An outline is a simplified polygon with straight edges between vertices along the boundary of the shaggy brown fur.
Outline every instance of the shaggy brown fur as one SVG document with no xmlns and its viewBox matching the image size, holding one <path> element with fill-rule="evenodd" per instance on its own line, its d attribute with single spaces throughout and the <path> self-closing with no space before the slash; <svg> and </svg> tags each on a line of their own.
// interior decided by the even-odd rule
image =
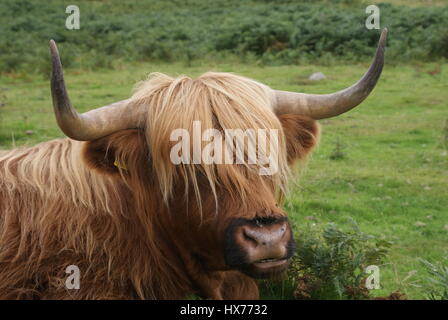
<svg viewBox="0 0 448 320">
<path fill-rule="evenodd" d="M 276 178 L 259 176 L 243 166 L 230 170 L 217 165 L 213 168 L 170 168 L 159 161 L 168 161 L 161 152 L 162 146 L 153 149 L 153 133 L 148 128 L 121 131 L 91 142 L 77 142 L 67 139 L 51 141 L 30 148 L 15 150 L 0 156 L 0 299 L 180 299 L 192 294 L 215 299 L 258 298 L 258 289 L 254 280 L 236 271 L 228 270 L 223 259 L 223 246 L 224 230 L 232 219 L 285 214 L 278 206 Z M 306 156 L 316 142 L 318 128 L 315 120 L 295 115 L 286 115 L 263 122 L 263 112 L 257 116 L 258 126 L 278 122 L 286 146 L 279 151 L 291 163 Z M 65 268 L 70 265 L 77 265 L 81 271 L 81 289 L 67 290 Z M 194 90 L 190 81 L 185 80 L 181 86 Z M 196 193 L 185 190 L 200 190 L 200 203 Z M 214 93 L 216 99 L 221 99 L 220 94 Z M 202 83 L 198 87 L 210 89 Z"/>
</svg>

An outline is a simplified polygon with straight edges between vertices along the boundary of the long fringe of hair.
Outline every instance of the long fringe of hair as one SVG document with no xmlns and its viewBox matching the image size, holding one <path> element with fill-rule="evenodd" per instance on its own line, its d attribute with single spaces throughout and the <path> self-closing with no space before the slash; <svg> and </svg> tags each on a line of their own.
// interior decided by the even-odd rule
<svg viewBox="0 0 448 320">
<path fill-rule="evenodd" d="M 234 195 L 243 203 L 250 203 L 249 198 L 253 193 L 254 184 L 268 188 L 275 187 L 279 198 L 282 198 L 287 189 L 287 181 L 289 173 L 283 130 L 279 120 L 272 110 L 272 90 L 266 86 L 251 79 L 228 73 L 208 72 L 195 79 L 185 76 L 173 78 L 160 73 L 151 73 L 149 79 L 138 84 L 132 97 L 130 103 L 147 106 L 148 114 L 146 121 L 146 135 L 151 154 L 151 163 L 157 175 L 163 197 L 166 202 L 172 197 L 174 182 L 183 179 L 187 187 L 193 188 L 198 203 L 201 204 L 201 192 L 197 179 L 198 175 L 205 176 L 219 206 L 219 200 L 216 195 L 216 186 L 220 185 Z M 186 164 L 174 165 L 169 157 L 174 142 L 169 141 L 172 131 L 180 128 L 188 131 L 193 140 L 199 138 L 194 136 L 193 121 L 200 121 L 202 131 L 213 128 L 222 132 L 227 129 L 253 130 L 278 130 L 278 139 L 275 143 L 278 151 L 265 149 L 254 139 L 248 139 L 244 146 L 244 158 L 248 160 L 248 150 L 258 147 L 258 155 L 267 156 L 271 152 L 277 152 L 278 171 L 270 176 L 260 176 L 259 171 L 263 164 L 258 161 L 255 165 L 241 164 Z M 224 141 L 224 152 L 231 152 L 234 141 Z M 190 159 L 193 158 L 193 143 L 191 143 Z M 269 146 L 271 137 L 267 136 L 266 146 Z M 202 150 L 208 142 L 202 141 Z M 186 188 L 185 195 L 190 192 Z"/>
</svg>

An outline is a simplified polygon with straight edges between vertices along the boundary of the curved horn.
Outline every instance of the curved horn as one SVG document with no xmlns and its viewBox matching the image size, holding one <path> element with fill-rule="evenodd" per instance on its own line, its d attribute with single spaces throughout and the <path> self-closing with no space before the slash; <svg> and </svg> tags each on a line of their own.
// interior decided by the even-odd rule
<svg viewBox="0 0 448 320">
<path fill-rule="evenodd" d="M 359 81 L 350 87 L 335 93 L 329 94 L 308 94 L 275 90 L 276 101 L 273 111 L 277 114 L 293 113 L 307 115 L 316 120 L 320 119 L 333 117 L 346 112 L 358 105 L 368 96 L 375 86 L 381 74 L 384 62 L 384 57 L 385 45 L 387 34 L 387 27 L 382 31 L 374 59 L 369 69 Z"/>
<path fill-rule="evenodd" d="M 120 130 L 130 128 L 138 127 L 138 119 L 142 119 L 141 114 L 138 110 L 127 110 L 132 107 L 127 104 L 128 100 L 121 101 L 81 114 L 76 111 L 71 104 L 69 98 L 65 85 L 62 67 L 56 43 L 50 39 L 50 48 L 52 63 L 51 88 L 54 110 L 57 122 L 62 131 L 69 137 L 75 140 L 84 141 L 94 140 Z"/>
</svg>

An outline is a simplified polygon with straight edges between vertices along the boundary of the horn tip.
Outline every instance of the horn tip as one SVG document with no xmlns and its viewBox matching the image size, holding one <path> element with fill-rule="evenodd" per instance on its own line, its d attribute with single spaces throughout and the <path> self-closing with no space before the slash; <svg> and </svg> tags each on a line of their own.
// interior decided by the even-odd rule
<svg viewBox="0 0 448 320">
<path fill-rule="evenodd" d="M 385 42 L 387 37 L 388 29 L 389 28 L 383 28 L 382 33 L 381 31 L 380 42 L 383 46 Z"/>
<path fill-rule="evenodd" d="M 51 55 L 54 57 L 59 56 L 58 49 L 56 43 L 52 38 L 49 42 L 49 46 Z"/>
</svg>

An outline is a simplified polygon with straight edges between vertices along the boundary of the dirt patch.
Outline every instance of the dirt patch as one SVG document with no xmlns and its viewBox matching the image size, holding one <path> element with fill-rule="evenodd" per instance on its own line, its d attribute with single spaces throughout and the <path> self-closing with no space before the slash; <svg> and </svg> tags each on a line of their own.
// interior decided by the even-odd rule
<svg viewBox="0 0 448 320">
<path fill-rule="evenodd" d="M 381 297 L 375 297 L 374 300 L 408 300 L 406 294 L 402 293 L 397 290 L 398 291 L 392 292 L 389 296 Z"/>
</svg>

